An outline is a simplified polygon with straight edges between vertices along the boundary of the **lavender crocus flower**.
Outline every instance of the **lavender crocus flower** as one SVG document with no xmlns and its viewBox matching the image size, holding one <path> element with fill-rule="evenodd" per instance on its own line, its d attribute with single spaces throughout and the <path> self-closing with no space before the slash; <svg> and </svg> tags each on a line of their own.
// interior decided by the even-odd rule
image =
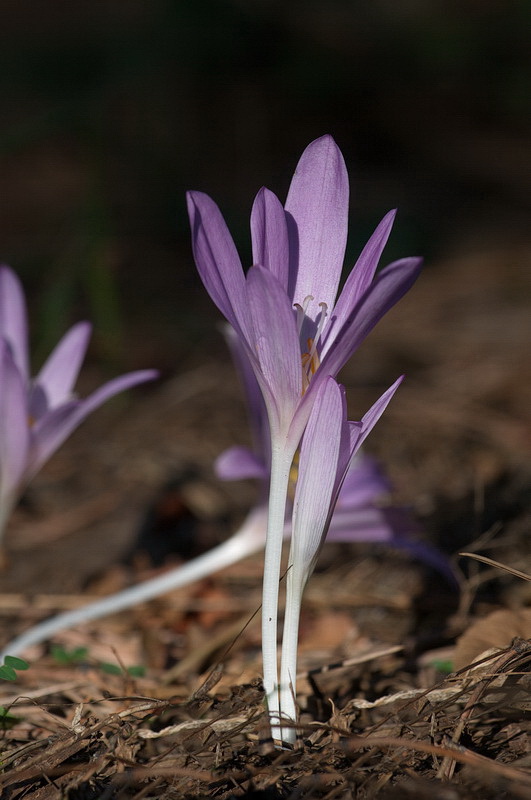
<svg viewBox="0 0 531 800">
<path fill-rule="evenodd" d="M 390 211 L 380 223 L 364 248 L 341 293 L 336 300 L 346 244 L 348 219 L 348 177 L 341 153 L 331 136 L 322 136 L 307 147 L 297 166 L 284 208 L 272 192 L 264 188 L 257 195 L 250 215 L 254 265 L 245 275 L 233 241 L 217 206 L 207 195 L 197 192 L 188 192 L 188 207 L 191 221 L 193 251 L 197 267 L 207 291 L 243 342 L 260 386 L 269 416 L 272 438 L 283 435 L 296 449 L 307 420 L 315 392 L 328 375 L 335 375 L 378 321 L 413 284 L 421 268 L 421 258 L 406 258 L 389 265 L 374 279 L 379 260 L 390 233 L 395 213 Z"/>
<path fill-rule="evenodd" d="M 274 193 L 262 188 L 256 197 L 251 214 L 251 229 L 254 264 L 245 276 L 238 253 L 218 207 L 207 195 L 196 191 L 188 194 L 194 257 L 206 290 L 239 336 L 254 371 L 267 410 L 271 440 L 271 470 L 262 613 L 262 637 L 264 668 L 264 684 L 271 711 L 275 713 L 277 677 L 276 650 L 278 599 L 278 584 L 287 492 L 292 461 L 311 412 L 316 393 L 329 376 L 334 377 L 378 321 L 414 283 L 421 266 L 421 259 L 411 258 L 392 263 L 375 278 L 376 269 L 394 219 L 394 211 L 386 215 L 366 245 L 338 298 L 337 294 L 343 263 L 348 227 L 348 178 L 342 154 L 330 135 L 313 141 L 305 150 L 297 166 L 284 208 Z"/>
<path fill-rule="evenodd" d="M 76 399 L 73 390 L 90 338 L 91 326 L 85 322 L 78 323 L 65 334 L 34 379 L 30 378 L 26 305 L 21 284 L 13 271 L 5 265 L 0 267 L 0 537 L 3 532 L 7 519 L 24 488 L 43 465 L 82 421 L 94 410 L 117 393 L 158 376 L 154 370 L 136 371 L 114 379 L 103 385 L 84 400 Z"/>
</svg>

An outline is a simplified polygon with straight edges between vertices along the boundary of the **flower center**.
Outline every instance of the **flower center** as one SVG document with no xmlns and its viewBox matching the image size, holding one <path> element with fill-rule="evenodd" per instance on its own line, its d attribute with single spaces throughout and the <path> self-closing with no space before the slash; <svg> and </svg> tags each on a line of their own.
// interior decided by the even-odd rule
<svg viewBox="0 0 531 800">
<path fill-rule="evenodd" d="M 327 304 L 324 302 L 319 303 L 321 311 L 316 322 L 316 329 L 314 335 L 306 339 L 306 344 L 307 350 L 302 352 L 301 356 L 302 372 L 302 395 L 306 392 L 312 377 L 317 370 L 320 364 L 320 359 L 317 345 L 321 335 L 327 315 Z M 294 304 L 297 314 L 297 326 L 300 337 L 306 318 L 306 311 L 313 298 L 310 294 L 305 299 L 302 305 L 297 303 Z"/>
<path fill-rule="evenodd" d="M 316 340 L 309 338 L 307 342 L 308 351 L 301 354 L 302 372 L 302 393 L 305 393 L 309 385 L 311 378 L 315 373 L 320 363 L 319 357 L 316 348 Z"/>
</svg>

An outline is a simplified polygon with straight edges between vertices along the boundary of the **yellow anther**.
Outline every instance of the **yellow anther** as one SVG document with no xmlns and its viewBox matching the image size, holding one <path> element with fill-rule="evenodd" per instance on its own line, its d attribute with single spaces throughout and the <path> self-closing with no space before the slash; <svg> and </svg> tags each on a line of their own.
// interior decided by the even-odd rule
<svg viewBox="0 0 531 800">
<path fill-rule="evenodd" d="M 308 351 L 303 353 L 301 356 L 302 372 L 302 393 L 304 394 L 310 382 L 312 376 L 314 375 L 318 368 L 320 363 L 319 357 L 316 349 L 314 339 L 308 338 L 307 343 Z"/>
</svg>

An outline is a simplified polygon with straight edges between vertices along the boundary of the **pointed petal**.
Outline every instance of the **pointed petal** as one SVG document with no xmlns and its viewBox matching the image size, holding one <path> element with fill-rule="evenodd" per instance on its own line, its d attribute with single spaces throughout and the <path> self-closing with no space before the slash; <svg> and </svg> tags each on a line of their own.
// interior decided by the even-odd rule
<svg viewBox="0 0 531 800">
<path fill-rule="evenodd" d="M 245 278 L 239 256 L 229 231 L 218 207 L 208 195 L 196 191 L 187 193 L 187 202 L 192 232 L 192 245 L 195 262 L 203 283 L 213 301 L 235 329 L 246 328 L 245 322 L 246 316 L 244 300 Z"/>
<path fill-rule="evenodd" d="M 269 423 L 263 396 L 252 365 L 247 352 L 247 347 L 238 335 L 230 325 L 226 324 L 223 327 L 223 334 L 228 345 L 245 393 L 247 409 L 253 440 L 254 448 L 259 460 L 269 467 L 271 462 L 271 447 Z"/>
<path fill-rule="evenodd" d="M 8 343 L 4 340 L 0 340 L 0 497 L 1 502 L 4 497 L 17 494 L 25 472 L 29 443 L 29 430 L 27 400 L 25 381 L 15 361 Z"/>
<path fill-rule="evenodd" d="M 275 409 L 271 405 L 271 399 L 264 396 L 270 418 L 270 422 L 273 429 L 272 413 L 279 428 L 286 431 L 302 393 L 302 372 L 299 340 L 293 312 L 290 301 L 283 288 L 271 272 L 260 266 L 253 266 L 249 271 L 247 278 L 247 291 L 248 305 L 252 322 L 252 337 L 255 351 L 260 367 L 259 382 L 262 378 L 275 403 Z"/>
<path fill-rule="evenodd" d="M 262 188 L 256 196 L 251 213 L 251 227 L 253 264 L 258 264 L 264 266 L 272 272 L 286 291 L 288 290 L 289 263 L 289 247 L 286 215 L 283 207 L 276 195 L 266 188 Z"/>
<path fill-rule="evenodd" d="M 265 464 L 253 453 L 247 448 L 239 446 L 235 446 L 228 449 L 221 453 L 215 461 L 214 468 L 217 477 L 223 480 L 228 480 L 257 479 L 264 481 L 268 480 L 269 472 Z"/>
<path fill-rule="evenodd" d="M 333 379 L 329 378 L 317 395 L 302 441 L 299 462 L 299 468 L 293 508 L 291 559 L 292 569 L 307 579 L 313 569 L 318 554 L 325 537 L 330 519 L 331 504 L 337 479 L 337 472 L 345 413 L 345 405 L 343 391 Z"/>
<path fill-rule="evenodd" d="M 40 419 L 45 413 L 72 398 L 72 392 L 85 356 L 91 333 L 91 325 L 86 322 L 81 322 L 72 327 L 63 337 L 48 358 L 35 379 L 31 392 L 30 405 L 31 416 L 36 420 Z"/>
<path fill-rule="evenodd" d="M 361 422 L 346 422 L 346 415 L 343 423 L 336 479 L 331 506 L 331 514 L 335 507 L 340 495 L 348 473 L 359 449 L 387 406 L 403 378 L 402 376 L 380 397 L 363 418 Z"/>
<path fill-rule="evenodd" d="M 321 311 L 320 302 L 326 303 L 329 310 L 333 307 L 341 274 L 347 237 L 349 188 L 347 171 L 341 152 L 332 138 L 327 135 L 316 140 L 307 147 L 298 164 L 290 186 L 285 208 L 288 213 L 288 229 L 290 240 L 290 283 L 289 292 L 294 302 L 302 304 L 308 295 L 315 299 L 307 308 L 307 315 L 314 321 Z"/>
<path fill-rule="evenodd" d="M 422 265 L 422 258 L 406 258 L 391 264 L 382 271 L 344 322 L 342 328 L 336 333 L 333 343 L 322 359 L 320 367 L 311 383 L 307 395 L 311 390 L 321 369 L 325 375 L 336 375 L 385 313 L 404 295 L 413 284 L 418 276 Z"/>
<path fill-rule="evenodd" d="M 368 241 L 348 277 L 335 306 L 327 323 L 322 351 L 322 356 L 328 350 L 334 338 L 335 333 L 340 331 L 346 320 L 371 284 L 381 256 L 389 237 L 396 214 L 396 209 L 388 213 L 381 221 Z"/>
<path fill-rule="evenodd" d="M 144 382 L 155 379 L 159 373 L 153 370 L 141 370 L 118 377 L 106 383 L 84 400 L 73 400 L 55 408 L 37 422 L 32 431 L 31 449 L 28 467 L 27 480 L 31 479 L 41 467 L 89 414 L 115 395 L 125 390 Z"/>
<path fill-rule="evenodd" d="M 357 442 L 357 449 L 361 446 L 385 410 L 404 378 L 404 376 L 400 376 L 380 397 L 363 417 L 361 421 L 362 428 L 360 437 Z"/>
<path fill-rule="evenodd" d="M 23 378 L 28 381 L 29 375 L 28 334 L 26 305 L 22 286 L 16 274 L 6 265 L 1 265 L 0 270 L 0 336 L 8 341 L 12 350 L 15 362 Z"/>
</svg>

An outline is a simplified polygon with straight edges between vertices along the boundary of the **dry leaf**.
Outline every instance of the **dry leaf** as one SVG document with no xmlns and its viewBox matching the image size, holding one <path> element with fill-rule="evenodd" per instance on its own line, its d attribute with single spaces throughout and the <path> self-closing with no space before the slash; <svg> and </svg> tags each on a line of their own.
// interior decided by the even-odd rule
<svg viewBox="0 0 531 800">
<path fill-rule="evenodd" d="M 457 641 L 454 656 L 454 668 L 458 670 L 464 668 L 485 651 L 495 648 L 503 649 L 509 646 L 514 638 L 531 639 L 531 608 L 523 608 L 515 610 L 505 609 L 496 611 L 471 625 Z"/>
</svg>

